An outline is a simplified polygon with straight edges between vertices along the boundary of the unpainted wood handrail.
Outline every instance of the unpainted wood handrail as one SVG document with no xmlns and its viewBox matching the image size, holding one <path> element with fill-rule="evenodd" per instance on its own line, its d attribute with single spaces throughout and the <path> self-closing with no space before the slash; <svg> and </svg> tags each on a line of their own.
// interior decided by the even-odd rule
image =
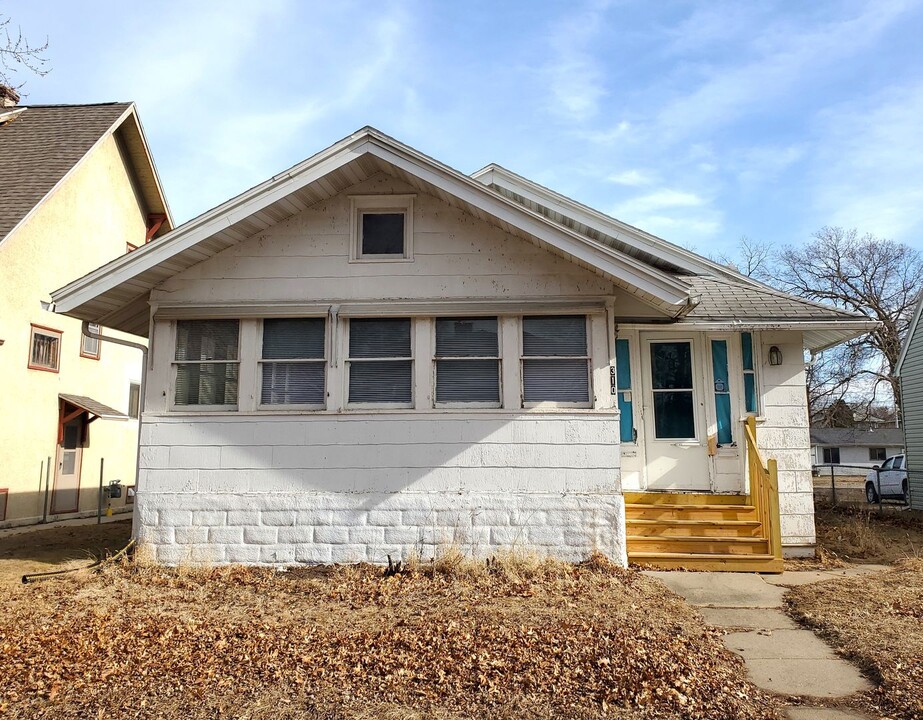
<svg viewBox="0 0 923 720">
<path fill-rule="evenodd" d="M 750 487 L 749 499 L 754 506 L 761 525 L 762 535 L 768 543 L 770 551 L 775 558 L 782 558 L 779 500 L 778 493 L 778 468 L 777 461 L 771 457 L 765 464 L 757 446 L 755 417 L 750 416 L 745 420 L 744 431 Z"/>
</svg>

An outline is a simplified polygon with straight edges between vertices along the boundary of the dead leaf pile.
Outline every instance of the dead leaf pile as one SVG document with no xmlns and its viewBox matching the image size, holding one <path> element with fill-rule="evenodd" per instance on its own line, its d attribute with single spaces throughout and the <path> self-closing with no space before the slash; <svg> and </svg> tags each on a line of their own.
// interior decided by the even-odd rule
<svg viewBox="0 0 923 720">
<path fill-rule="evenodd" d="M 236 567 L 192 572 L 122 563 L 95 575 L 88 574 L 0 592 L 4 610 L 0 620 L 0 715 L 12 718 L 275 718 L 293 717 L 662 718 L 774 718 L 774 702 L 747 682 L 742 664 L 684 603 L 651 579 L 598 561 L 580 567 L 549 563 L 524 573 L 495 568 L 489 572 L 445 573 L 424 567 L 387 578 L 374 567 L 278 572 L 268 569 Z"/>
<path fill-rule="evenodd" d="M 848 577 L 796 588 L 786 596 L 791 613 L 799 620 L 816 629 L 846 655 L 862 666 L 880 682 L 870 699 L 871 709 L 883 714 L 908 720 L 923 720 L 923 581 L 923 559 L 902 561 L 895 569 L 869 576 Z"/>
</svg>

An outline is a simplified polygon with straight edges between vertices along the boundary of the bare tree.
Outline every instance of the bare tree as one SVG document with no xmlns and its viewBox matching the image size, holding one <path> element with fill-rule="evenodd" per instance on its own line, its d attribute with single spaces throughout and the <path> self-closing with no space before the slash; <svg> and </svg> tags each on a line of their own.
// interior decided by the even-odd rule
<svg viewBox="0 0 923 720">
<path fill-rule="evenodd" d="M 845 310 L 860 312 L 880 322 L 879 328 L 826 355 L 820 365 L 816 361 L 813 380 L 817 383 L 815 401 L 826 405 L 843 396 L 850 385 L 864 379 L 870 381 L 869 404 L 881 400 L 876 397 L 883 383 L 888 387 L 896 405 L 900 408 L 900 388 L 895 372 L 903 337 L 909 325 L 923 274 L 923 257 L 909 246 L 869 234 L 860 236 L 855 229 L 847 230 L 837 227 L 826 227 L 814 234 L 813 240 L 801 247 L 786 247 L 778 255 L 773 273 L 773 284 L 783 290 L 811 300 L 821 301 Z"/>
<path fill-rule="evenodd" d="M 745 235 L 739 239 L 739 248 L 736 254 L 731 255 L 724 253 L 717 255 L 714 260 L 729 267 L 742 274 L 760 281 L 767 281 L 771 279 L 775 252 L 771 244 L 755 240 Z"/>
<path fill-rule="evenodd" d="M 15 86 L 14 79 L 20 71 L 27 70 L 41 77 L 48 74 L 51 70 L 48 66 L 48 59 L 44 56 L 49 44 L 47 38 L 41 46 L 32 45 L 23 35 L 20 27 L 13 27 L 11 17 L 0 14 L 0 84 L 16 89 L 22 86 L 22 82 Z"/>
</svg>

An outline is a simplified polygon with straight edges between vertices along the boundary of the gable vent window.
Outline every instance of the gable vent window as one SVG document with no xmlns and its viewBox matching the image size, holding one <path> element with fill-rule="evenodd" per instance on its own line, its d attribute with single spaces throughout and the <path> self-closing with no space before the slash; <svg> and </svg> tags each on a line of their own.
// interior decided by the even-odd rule
<svg viewBox="0 0 923 720">
<path fill-rule="evenodd" d="M 176 406 L 212 407 L 218 409 L 228 409 L 238 404 L 239 353 L 239 322 L 235 320 L 178 320 L 176 327 L 176 343 L 174 367 L 176 380 L 174 402 Z"/>
<path fill-rule="evenodd" d="M 98 360 L 100 357 L 100 339 L 97 337 L 90 337 L 81 332 L 81 357 Z M 93 323 L 89 323 L 88 328 L 90 333 L 99 335 L 100 331 L 100 325 Z"/>
<path fill-rule="evenodd" d="M 263 333 L 261 371 L 261 404 L 266 405 L 290 405 L 323 407 L 325 402 L 325 332 L 326 320 L 322 318 L 301 318 L 297 319 L 267 319 L 263 321 Z"/>
<path fill-rule="evenodd" d="M 352 239 L 350 255 L 350 261 L 369 262 L 410 261 L 413 257 L 413 195 L 382 195 L 380 196 L 351 196 Z"/>
<path fill-rule="evenodd" d="M 436 403 L 479 403 L 495 407 L 500 405 L 498 322 L 496 317 L 482 318 L 436 318 Z"/>
<path fill-rule="evenodd" d="M 588 404 L 590 399 L 589 380 L 589 360 L 587 342 L 587 321 L 585 316 L 522 317 L 522 386 L 524 403 L 555 402 L 573 404 Z"/>
<path fill-rule="evenodd" d="M 62 332 L 33 325 L 31 327 L 30 350 L 28 368 L 55 372 L 59 370 L 60 351 Z"/>
<path fill-rule="evenodd" d="M 386 405 L 410 408 L 412 401 L 412 387 L 413 365 L 411 339 L 411 320 L 407 318 L 389 318 L 385 319 L 350 319 L 349 324 L 349 382 L 348 401 L 352 404 Z"/>
</svg>

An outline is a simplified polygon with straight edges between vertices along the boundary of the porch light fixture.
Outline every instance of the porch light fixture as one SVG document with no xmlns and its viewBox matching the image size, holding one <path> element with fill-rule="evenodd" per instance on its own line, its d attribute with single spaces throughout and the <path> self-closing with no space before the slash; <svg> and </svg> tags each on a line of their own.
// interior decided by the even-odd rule
<svg viewBox="0 0 923 720">
<path fill-rule="evenodd" d="M 770 366 L 778 366 L 782 364 L 783 360 L 783 356 L 781 350 L 776 346 L 770 346 L 769 353 L 768 357 Z"/>
</svg>

